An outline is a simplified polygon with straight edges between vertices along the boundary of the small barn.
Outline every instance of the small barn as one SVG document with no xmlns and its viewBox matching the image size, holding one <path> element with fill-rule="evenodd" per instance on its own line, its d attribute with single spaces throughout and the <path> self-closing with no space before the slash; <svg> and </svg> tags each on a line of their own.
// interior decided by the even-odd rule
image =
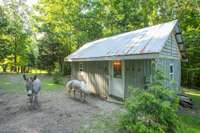
<svg viewBox="0 0 200 133">
<path fill-rule="evenodd" d="M 181 77 L 181 54 L 180 50 L 183 48 L 183 44 L 179 27 L 178 21 L 174 20 L 169 22 L 153 26 L 148 27 L 141 29 L 116 35 L 91 42 L 85 44 L 72 54 L 65 58 L 65 61 L 71 62 L 71 74 L 72 78 L 83 80 L 85 81 L 87 86 L 93 93 L 105 98 L 110 96 L 114 96 L 123 99 L 128 95 L 128 88 L 137 87 L 144 88 L 147 83 L 150 82 L 154 71 L 153 72 L 154 67 L 161 70 L 165 73 L 168 78 L 162 83 L 167 87 L 177 89 L 180 87 Z M 170 82 L 173 80 L 175 82 Z"/>
</svg>

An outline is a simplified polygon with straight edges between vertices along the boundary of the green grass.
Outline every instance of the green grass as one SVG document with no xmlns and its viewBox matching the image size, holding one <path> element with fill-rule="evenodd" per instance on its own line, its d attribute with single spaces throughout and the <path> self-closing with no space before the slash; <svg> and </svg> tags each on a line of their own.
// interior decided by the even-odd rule
<svg viewBox="0 0 200 133">
<path fill-rule="evenodd" d="M 188 89 L 184 88 L 183 90 L 185 94 L 189 96 L 189 97 L 193 99 L 192 100 L 194 105 L 194 109 L 192 110 L 188 110 L 179 114 L 182 124 L 182 127 L 181 132 L 184 133 L 200 133 L 200 90 Z"/>
<path fill-rule="evenodd" d="M 193 116 L 189 114 L 181 114 L 179 115 L 181 120 L 182 125 L 181 129 L 181 133 L 200 133 L 200 117 L 198 116 Z"/>
<path fill-rule="evenodd" d="M 22 74 L 11 73 L 9 74 L 0 74 L 0 89 L 2 89 L 6 91 L 17 92 L 24 92 L 25 90 L 25 82 L 22 77 Z M 42 91 L 49 91 L 59 89 L 63 89 L 64 87 L 64 77 L 61 78 L 61 84 L 55 84 L 53 81 L 52 77 L 47 75 L 48 74 L 41 74 L 43 75 L 38 75 L 38 78 L 41 80 L 42 84 Z M 31 76 L 34 74 L 29 74 L 26 76 Z"/>
</svg>

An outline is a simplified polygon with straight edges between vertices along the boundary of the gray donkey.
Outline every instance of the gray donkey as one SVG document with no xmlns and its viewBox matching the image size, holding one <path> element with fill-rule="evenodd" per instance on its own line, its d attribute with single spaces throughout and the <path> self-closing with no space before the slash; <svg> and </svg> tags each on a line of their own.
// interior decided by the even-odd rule
<svg viewBox="0 0 200 133">
<path fill-rule="evenodd" d="M 27 95 L 29 96 L 29 100 L 30 100 L 31 107 L 35 107 L 36 103 L 38 107 L 39 106 L 38 99 L 38 94 L 41 89 L 41 83 L 39 79 L 38 79 L 36 75 L 33 77 L 26 77 L 26 75 L 23 75 L 23 77 L 26 82 L 25 86 L 26 86 Z"/>
</svg>

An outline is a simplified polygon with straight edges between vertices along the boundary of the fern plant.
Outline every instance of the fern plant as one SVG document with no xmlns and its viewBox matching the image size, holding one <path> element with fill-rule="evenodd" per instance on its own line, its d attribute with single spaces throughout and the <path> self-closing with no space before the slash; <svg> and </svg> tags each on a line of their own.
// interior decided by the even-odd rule
<svg viewBox="0 0 200 133">
<path fill-rule="evenodd" d="M 125 101 L 125 110 L 126 110 L 120 117 L 120 123 L 119 123 L 121 128 L 124 132 L 133 133 L 175 133 L 179 131 L 179 119 L 177 114 L 178 104 L 178 97 L 176 96 L 176 92 L 172 89 L 166 88 L 162 85 L 162 81 L 160 80 L 164 79 L 158 71 L 155 75 L 155 82 L 149 85 L 150 86 L 146 89 L 136 88 L 130 89 L 130 95 Z"/>
</svg>

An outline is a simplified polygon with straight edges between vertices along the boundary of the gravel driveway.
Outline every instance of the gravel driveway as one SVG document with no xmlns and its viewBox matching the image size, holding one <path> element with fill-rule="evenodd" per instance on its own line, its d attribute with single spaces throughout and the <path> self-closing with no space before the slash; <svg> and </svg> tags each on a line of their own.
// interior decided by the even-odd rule
<svg viewBox="0 0 200 133">
<path fill-rule="evenodd" d="M 28 101 L 27 97 L 25 93 L 21 93 L 5 92 L 0 88 L 0 133 L 75 133 L 80 127 L 87 126 L 92 119 L 97 115 L 103 113 L 111 114 L 120 110 L 120 106 L 119 105 L 100 100 L 99 98 L 91 96 L 87 97 L 87 102 L 85 103 L 80 102 L 80 100 L 70 97 L 65 91 L 61 89 L 54 91 L 49 91 L 41 92 L 39 97 L 40 105 L 39 109 L 35 110 L 31 110 Z"/>
</svg>

